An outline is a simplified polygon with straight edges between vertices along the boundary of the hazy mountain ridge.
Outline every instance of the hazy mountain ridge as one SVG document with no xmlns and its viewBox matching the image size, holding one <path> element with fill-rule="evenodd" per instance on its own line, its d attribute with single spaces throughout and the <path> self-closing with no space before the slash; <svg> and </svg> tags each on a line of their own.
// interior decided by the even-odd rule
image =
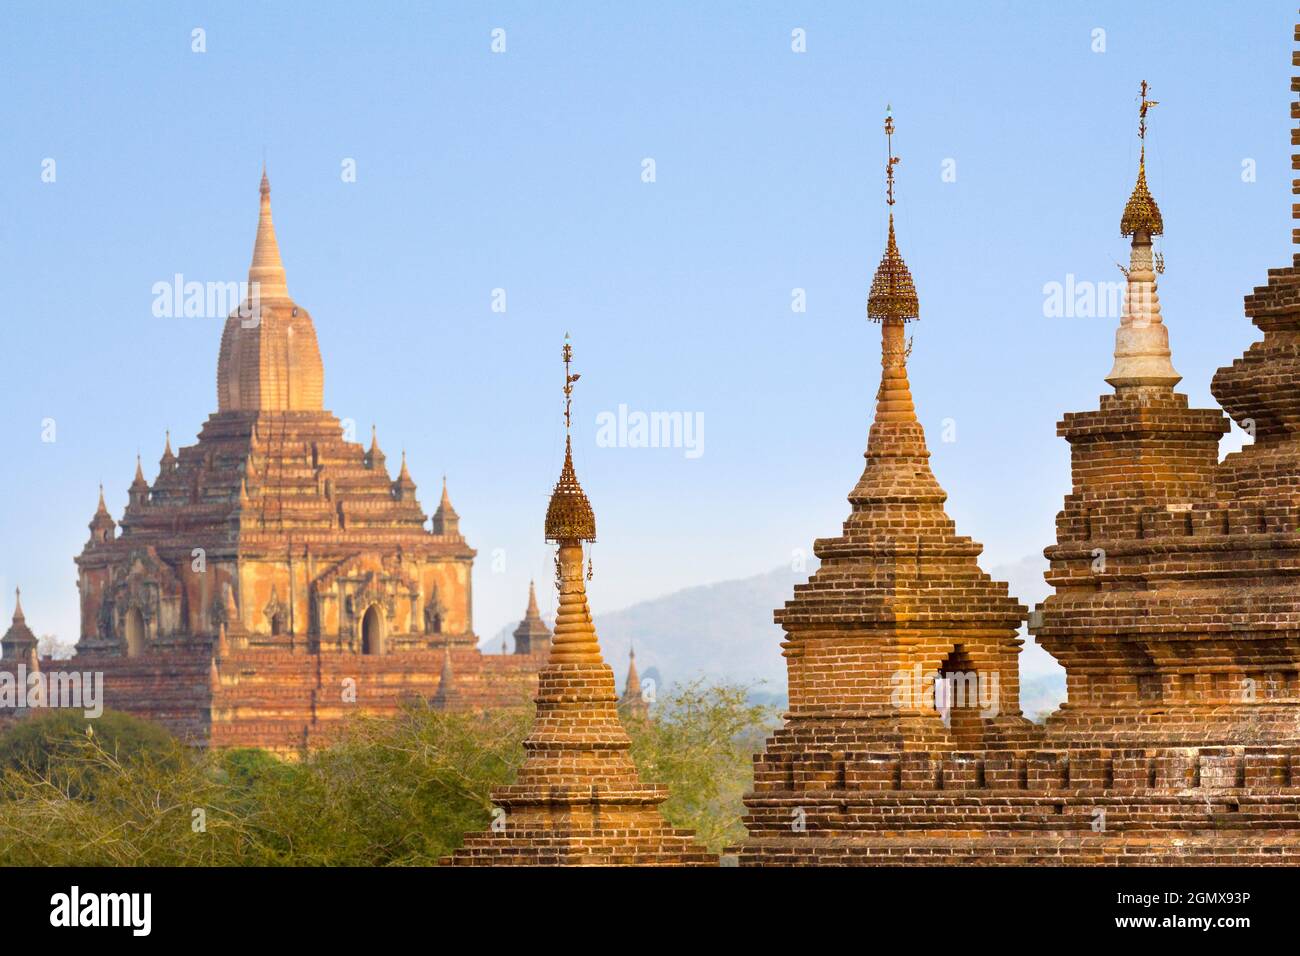
<svg viewBox="0 0 1300 956">
<path fill-rule="evenodd" d="M 620 687 L 626 674 L 629 649 L 634 648 L 639 672 L 644 676 L 655 670 L 668 683 L 703 678 L 758 685 L 759 690 L 784 696 L 786 680 L 785 663 L 780 650 L 783 633 L 773 620 L 773 611 L 790 599 L 795 585 L 806 582 L 810 573 L 782 568 L 756 576 L 683 589 L 612 612 L 595 615 L 594 620 L 606 661 L 613 667 Z M 517 624 L 502 629 L 484 649 L 498 649 Z"/>
<path fill-rule="evenodd" d="M 783 702 L 787 691 L 785 660 L 781 654 L 782 629 L 773 622 L 773 612 L 792 597 L 794 585 L 806 582 L 812 571 L 798 572 L 783 568 L 755 576 L 684 589 L 594 617 L 606 661 L 613 667 L 620 690 L 627 671 L 629 648 L 635 647 L 637 664 L 644 682 L 654 678 L 670 684 L 700 678 L 749 684 L 765 698 Z M 1064 671 L 1026 635 L 1021 664 L 1021 703 L 1025 715 L 1032 717 L 1055 708 L 1065 697 Z M 1047 563 L 1037 554 L 989 569 L 993 578 L 1009 582 L 1011 592 L 1031 609 L 1050 592 L 1041 575 Z M 503 628 L 484 648 L 488 653 L 500 649 L 503 639 L 513 648 L 510 636 L 516 623 Z"/>
</svg>

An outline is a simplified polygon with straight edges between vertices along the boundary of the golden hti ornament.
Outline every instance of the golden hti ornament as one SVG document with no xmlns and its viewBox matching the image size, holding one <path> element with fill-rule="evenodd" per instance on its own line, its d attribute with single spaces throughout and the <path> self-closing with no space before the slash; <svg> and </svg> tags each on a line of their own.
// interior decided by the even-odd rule
<svg viewBox="0 0 1300 956">
<path fill-rule="evenodd" d="M 567 334 L 562 353 L 565 369 L 564 395 L 565 399 L 566 448 L 562 471 L 552 493 L 545 518 L 545 537 L 548 542 L 560 544 L 596 541 L 596 529 L 594 512 L 577 479 L 572 460 L 571 439 L 571 398 L 574 384 L 581 376 L 570 372 L 572 349 Z"/>
<path fill-rule="evenodd" d="M 892 320 L 906 322 L 919 318 L 919 302 L 914 283 L 909 270 L 900 253 L 896 241 L 892 210 L 889 217 L 887 246 L 873 279 L 867 303 L 867 317 L 874 322 Z M 886 165 L 887 203 L 891 208 L 895 204 L 894 189 L 894 168 L 901 160 L 892 152 L 892 134 L 894 130 L 891 112 L 887 109 L 884 129 L 887 139 L 887 161 Z"/>
<path fill-rule="evenodd" d="M 1157 204 L 1149 190 L 1145 174 L 1145 140 L 1147 111 L 1159 102 L 1148 99 L 1149 86 L 1144 79 L 1140 85 L 1139 110 L 1139 134 L 1141 145 L 1139 171 L 1136 185 L 1126 204 L 1121 221 L 1121 235 L 1127 237 L 1141 232 L 1151 236 L 1163 235 L 1163 220 Z"/>
</svg>

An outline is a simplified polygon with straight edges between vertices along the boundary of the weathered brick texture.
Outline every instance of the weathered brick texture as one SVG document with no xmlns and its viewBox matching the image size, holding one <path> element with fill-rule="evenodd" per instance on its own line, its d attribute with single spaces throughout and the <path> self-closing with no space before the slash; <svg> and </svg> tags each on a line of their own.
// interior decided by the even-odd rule
<svg viewBox="0 0 1300 956">
<path fill-rule="evenodd" d="M 1073 486 L 1057 519 L 1057 543 L 1046 549 L 1054 591 L 1030 622 L 1037 640 L 1066 667 L 1069 700 L 1039 729 L 1006 715 L 938 726 L 933 715 L 890 705 L 884 697 L 890 670 L 919 660 L 926 669 L 959 644 L 974 669 L 1015 673 L 1017 605 L 993 591 L 973 563 L 977 550 L 943 534 L 942 495 L 925 465 L 918 425 L 900 424 L 881 402 L 844 537 L 816 543 L 823 566 L 776 618 L 785 627 L 791 701 L 789 719 L 757 759 L 754 792 L 746 799 L 749 837 L 740 848 L 742 864 L 1001 865 L 1297 865 L 1300 858 L 1300 512 L 1300 259 L 1246 299 L 1246 310 L 1265 337 L 1214 378 L 1213 395 L 1256 442 L 1218 462 L 1218 443 L 1230 424 L 1218 410 L 1191 409 L 1176 384 L 1158 308 L 1149 239 L 1161 224 L 1153 198 L 1142 195 L 1146 231 L 1135 227 L 1129 290 L 1142 289 L 1144 301 L 1127 305 L 1110 380 L 1115 387 L 1095 411 L 1066 414 L 1057 430 L 1071 445 Z"/>
</svg>

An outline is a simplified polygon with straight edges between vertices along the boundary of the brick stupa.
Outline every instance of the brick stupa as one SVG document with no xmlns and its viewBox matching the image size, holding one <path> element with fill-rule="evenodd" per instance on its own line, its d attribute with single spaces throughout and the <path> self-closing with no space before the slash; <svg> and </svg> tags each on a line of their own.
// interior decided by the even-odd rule
<svg viewBox="0 0 1300 956">
<path fill-rule="evenodd" d="M 972 753 L 1024 740 L 1030 728 L 1018 708 L 1018 629 L 1027 611 L 978 567 L 979 544 L 958 534 L 943 508 L 947 496 L 931 472 L 923 428 L 918 422 L 907 377 L 904 327 L 919 316 L 917 292 L 897 245 L 891 211 L 886 249 L 871 287 L 866 314 L 882 327 L 882 378 L 862 476 L 849 495 L 851 511 L 840 536 L 814 542 L 820 568 L 775 617 L 784 630 L 790 704 L 787 721 L 756 759 L 754 789 L 746 799 L 748 838 L 741 847 L 741 865 L 855 863 L 897 851 L 887 834 L 906 819 L 924 820 L 926 808 L 906 805 L 927 791 L 973 786 L 982 773 Z M 895 157 L 887 165 L 891 208 Z M 942 696 L 950 689 L 960 691 L 961 706 L 948 707 L 958 696 Z M 884 127 L 892 140 L 892 119 Z"/>
<path fill-rule="evenodd" d="M 1067 668 L 1069 702 L 1048 720 L 1040 759 L 1056 769 L 1039 783 L 1044 797 L 1057 799 L 1056 846 L 1036 847 L 1033 854 L 1069 863 L 1300 864 L 1300 587 L 1295 576 L 1300 552 L 1300 259 L 1289 268 L 1270 270 L 1268 284 L 1246 298 L 1246 312 L 1265 335 L 1239 359 L 1213 376 L 1213 396 L 1256 441 L 1219 462 L 1218 444 L 1229 425 L 1218 410 L 1189 409 L 1170 361 L 1155 285 L 1151 238 L 1163 231 L 1163 220 L 1146 184 L 1143 165 L 1120 227 L 1133 243 L 1125 312 L 1116 345 L 1116 362 L 1098 412 L 1067 414 L 1057 429 L 1071 444 L 1074 486 L 1058 519 L 1058 543 L 1047 550 L 1055 593 L 1043 603 L 1033 631 L 1041 644 Z M 1141 131 L 1150 106 L 1143 83 Z"/>
<path fill-rule="evenodd" d="M 566 434 L 565 460 L 546 513 L 545 538 L 559 547 L 556 562 L 558 605 L 549 661 L 540 674 L 535 722 L 524 743 L 525 759 L 513 784 L 493 790 L 493 803 L 504 812 L 487 831 L 469 835 L 448 862 L 468 866 L 664 866 L 717 865 L 717 859 L 695 842 L 690 832 L 669 826 L 658 809 L 668 796 L 665 786 L 642 783 L 630 755 L 630 741 L 618 714 L 613 671 L 602 658 L 585 591 L 584 544 L 595 540 L 595 513 L 575 476 L 570 440 Z M 568 374 L 571 350 L 567 340 L 564 347 L 567 431 L 569 398 L 577 375 Z"/>
<path fill-rule="evenodd" d="M 312 317 L 290 297 L 271 214 L 270 186 L 264 172 L 260 186 L 260 210 L 246 300 L 224 323 L 217 368 L 217 412 L 209 417 L 194 445 L 174 453 L 168 439 L 156 480 L 149 485 L 138 462 L 120 527 L 100 497 L 85 548 L 77 558 L 82 626 L 73 667 L 104 672 L 105 706 L 158 721 L 192 744 L 218 746 L 255 746 L 291 754 L 337 731 L 350 715 L 394 713 L 406 699 L 431 698 L 454 710 L 527 704 L 546 650 L 507 656 L 480 654 L 472 622 L 471 569 L 475 553 L 463 536 L 444 481 L 440 504 L 427 523 L 404 457 L 394 479 L 373 430 L 368 448 L 348 438 L 341 421 L 323 407 L 323 367 Z M 455 689 L 439 694 L 442 673 L 455 673 Z"/>
</svg>

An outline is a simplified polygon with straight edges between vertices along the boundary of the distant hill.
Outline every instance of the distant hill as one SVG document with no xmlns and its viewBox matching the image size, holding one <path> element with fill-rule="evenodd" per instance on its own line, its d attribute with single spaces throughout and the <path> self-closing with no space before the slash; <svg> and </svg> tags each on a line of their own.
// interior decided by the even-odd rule
<svg viewBox="0 0 1300 956">
<path fill-rule="evenodd" d="M 755 691 L 783 698 L 786 688 L 785 662 L 780 649 L 783 633 L 772 619 L 773 611 L 791 597 L 794 585 L 806 581 L 810 572 L 797 573 L 785 568 L 752 577 L 684 589 L 594 617 L 605 659 L 614 669 L 620 690 L 627 670 L 629 648 L 635 647 L 638 669 L 643 678 L 654 670 L 668 684 L 700 677 L 756 685 Z M 511 624 L 485 645 L 485 650 L 498 649 L 516 625 Z"/>
<path fill-rule="evenodd" d="M 780 646 L 784 633 L 772 620 L 773 611 L 791 598 L 794 586 L 807 580 L 810 574 L 782 568 L 756 576 L 685 589 L 594 617 L 605 659 L 613 667 L 620 690 L 626 674 L 629 647 L 635 647 L 638 669 L 644 681 L 652 679 L 668 684 L 702 678 L 749 684 L 756 699 L 783 707 L 786 699 L 786 669 Z M 1064 674 L 1054 660 L 1026 637 L 1022 663 L 1022 708 L 1029 717 L 1055 708 L 1064 698 Z M 1016 563 L 989 569 L 995 578 L 1009 582 L 1012 593 L 1030 608 L 1048 593 L 1041 574 L 1045 563 L 1041 556 L 1030 556 Z M 498 650 L 516 627 L 511 623 L 483 646 L 486 653 Z"/>
</svg>

